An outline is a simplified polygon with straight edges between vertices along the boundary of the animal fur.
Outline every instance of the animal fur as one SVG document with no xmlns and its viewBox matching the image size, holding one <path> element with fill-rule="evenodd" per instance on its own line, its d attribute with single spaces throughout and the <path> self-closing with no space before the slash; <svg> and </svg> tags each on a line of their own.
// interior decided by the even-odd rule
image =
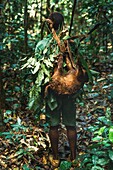
<svg viewBox="0 0 113 170">
<path fill-rule="evenodd" d="M 63 67 L 63 57 L 61 53 L 58 59 L 57 65 L 54 70 L 54 72 L 52 76 L 52 78 L 49 84 L 46 88 L 46 92 L 47 94 L 48 88 L 50 88 L 56 92 L 56 93 L 61 94 L 71 94 L 75 93 L 83 87 L 84 83 L 88 81 L 88 76 L 86 72 L 83 68 L 79 60 L 78 61 L 76 67 L 77 68 L 73 68 L 73 67 L 70 60 L 68 55 L 66 55 L 66 61 L 67 69 L 68 69 L 66 73 L 64 72 Z"/>
</svg>

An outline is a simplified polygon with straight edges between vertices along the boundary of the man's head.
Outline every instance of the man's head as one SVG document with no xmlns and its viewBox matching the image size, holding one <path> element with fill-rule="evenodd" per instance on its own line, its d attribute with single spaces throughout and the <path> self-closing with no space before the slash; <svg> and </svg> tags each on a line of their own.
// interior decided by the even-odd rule
<svg viewBox="0 0 113 170">
<path fill-rule="evenodd" d="M 57 30 L 62 28 L 64 22 L 64 18 L 62 14 L 58 12 L 53 12 L 53 14 L 52 12 L 48 18 L 53 22 L 53 27 L 55 30 L 56 32 Z"/>
</svg>

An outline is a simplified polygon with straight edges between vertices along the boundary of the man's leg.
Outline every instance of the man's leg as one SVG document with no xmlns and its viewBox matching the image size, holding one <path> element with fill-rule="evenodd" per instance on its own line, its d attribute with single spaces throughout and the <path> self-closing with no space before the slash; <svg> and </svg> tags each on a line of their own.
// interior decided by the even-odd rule
<svg viewBox="0 0 113 170">
<path fill-rule="evenodd" d="M 52 150 L 53 154 L 53 159 L 57 160 L 58 158 L 58 146 L 59 136 L 58 127 L 60 126 L 51 126 L 50 129 L 49 134 L 51 145 Z"/>
<path fill-rule="evenodd" d="M 50 128 L 49 135 L 51 144 L 52 154 L 54 155 L 49 155 L 49 160 L 51 164 L 54 168 L 57 168 L 58 167 L 60 162 L 58 158 L 58 146 L 59 136 L 58 127 L 60 126 L 51 126 Z"/>
<path fill-rule="evenodd" d="M 77 139 L 76 128 L 72 126 L 66 126 L 67 131 L 67 135 L 70 147 L 71 153 L 71 155 L 70 159 L 72 160 L 76 159 L 76 145 Z"/>
<path fill-rule="evenodd" d="M 77 137 L 76 130 L 76 109 L 75 98 L 74 100 L 73 96 L 68 96 L 63 98 L 63 102 L 62 117 L 63 123 L 66 127 L 67 131 L 67 135 L 70 147 L 71 153 L 71 160 L 74 160 L 76 157 L 76 143 L 77 139 L 76 135 Z"/>
</svg>

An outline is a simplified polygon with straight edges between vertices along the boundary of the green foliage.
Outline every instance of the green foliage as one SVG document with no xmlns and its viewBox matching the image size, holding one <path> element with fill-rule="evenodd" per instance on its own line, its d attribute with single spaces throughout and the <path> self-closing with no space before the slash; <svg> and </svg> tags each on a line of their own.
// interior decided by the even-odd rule
<svg viewBox="0 0 113 170">
<path fill-rule="evenodd" d="M 71 162 L 66 161 L 62 161 L 60 165 L 59 170 L 69 170 L 71 167 Z"/>
<path fill-rule="evenodd" d="M 30 170 L 30 169 L 25 163 L 23 166 L 23 170 Z"/>
<path fill-rule="evenodd" d="M 30 91 L 30 93 L 29 98 L 30 96 L 29 104 L 29 108 L 34 110 L 35 111 L 39 110 L 38 111 L 40 112 L 44 105 L 44 88 L 50 80 L 51 78 L 51 71 L 53 67 L 54 57 L 55 54 L 52 54 L 51 51 L 50 46 L 55 46 L 55 45 L 52 39 L 51 35 L 50 35 L 46 38 L 45 38 L 37 43 L 35 50 L 35 57 L 32 57 L 26 61 L 28 62 L 24 64 L 22 68 L 22 69 L 26 67 L 31 69 L 32 74 L 35 74 L 36 76 L 34 83 Z"/>
<path fill-rule="evenodd" d="M 26 137 L 27 136 L 22 133 L 19 133 L 19 134 L 16 132 L 26 132 L 28 129 L 28 127 L 27 127 L 23 125 L 22 126 L 21 120 L 18 116 L 17 120 L 17 122 L 18 123 L 14 124 L 11 125 L 12 129 L 11 130 L 7 132 L 4 132 L 0 135 L 4 135 L 6 139 L 9 139 L 10 143 L 20 143 L 21 138 L 22 139 L 25 139 Z M 7 117 L 7 122 L 5 120 L 5 123 L 11 123 L 9 122 L 12 121 L 12 119 L 8 119 Z"/>
<path fill-rule="evenodd" d="M 108 117 L 108 109 L 110 114 L 109 107 L 106 111 L 106 116 L 103 116 L 99 117 L 97 122 L 95 122 L 95 125 L 91 127 L 90 125 L 89 130 L 90 132 L 91 130 L 94 134 L 94 136 L 92 140 L 93 142 L 93 144 L 89 147 L 88 154 L 84 155 L 84 157 L 82 163 L 82 167 L 86 168 L 87 169 L 96 169 L 105 170 L 103 169 L 107 166 L 110 167 L 113 162 L 113 153 L 112 149 L 113 137 L 113 125 L 111 121 L 110 120 L 110 115 Z"/>
<path fill-rule="evenodd" d="M 27 155 L 32 157 L 34 156 L 30 153 L 30 149 L 28 148 L 24 149 L 20 148 L 16 153 L 16 155 L 18 158 L 18 159 L 22 158 L 22 157 Z"/>
<path fill-rule="evenodd" d="M 109 138 L 110 142 L 112 142 L 113 144 L 113 126 L 111 126 L 109 130 Z"/>
<path fill-rule="evenodd" d="M 25 156 L 25 160 L 28 160 L 28 165 L 26 162 L 22 165 L 24 170 L 28 170 L 30 165 L 29 157 L 30 159 L 33 155 L 32 148 L 25 143 L 20 147 L 22 139 L 26 140 L 27 133 L 31 128 L 23 124 L 23 113 L 27 118 L 26 108 L 29 99 L 29 108 L 37 112 L 44 112 L 43 102 L 44 96 L 44 87 L 50 80 L 51 71 L 55 60 L 55 56 L 59 53 L 56 43 L 52 38 L 52 36 L 47 36 L 47 28 L 46 25 L 43 29 L 43 22 L 46 17 L 48 17 L 48 9 L 56 11 L 62 11 L 65 19 L 65 26 L 64 28 L 69 30 L 72 11 L 73 1 L 65 0 L 57 1 L 59 0 L 50 0 L 50 7 L 47 7 L 49 1 L 39 1 L 29 0 L 27 5 L 28 9 L 27 13 L 27 17 L 25 19 L 25 1 L 19 0 L 17 1 L 14 0 L 10 1 L 2 1 L 3 4 L 0 4 L 0 9 L 2 9 L 0 23 L 1 24 L 0 31 L 1 35 L 0 44 L 0 67 L 3 74 L 2 78 L 3 82 L 3 87 L 5 100 L 3 104 L 5 104 L 4 121 L 7 126 L 8 131 L 0 134 L 2 136 L 4 136 L 10 146 L 9 149 L 12 152 L 11 148 L 14 146 L 15 151 L 21 159 Z M 113 92 L 112 88 L 113 84 L 112 71 L 109 76 L 108 73 L 112 67 L 113 55 L 113 32 L 112 34 L 113 26 L 113 4 L 112 0 L 107 1 L 103 0 L 98 1 L 92 0 L 82 1 L 77 2 L 72 29 L 72 35 L 83 35 L 90 31 L 97 23 L 105 23 L 83 40 L 80 44 L 78 53 L 80 56 L 82 62 L 88 73 L 91 82 L 93 77 L 95 81 L 94 84 L 94 92 L 98 87 L 97 78 L 104 78 L 109 81 L 103 85 L 102 90 L 108 92 L 100 92 L 92 93 L 92 99 L 96 98 L 94 105 L 101 105 L 98 102 L 98 97 L 103 96 L 102 103 L 106 102 L 109 106 L 106 110 L 106 115 L 102 116 L 98 115 L 98 118 L 94 125 L 91 126 L 87 129 L 94 134 L 91 146 L 87 150 L 86 154 L 81 156 L 81 170 L 91 170 L 106 169 L 113 170 L 113 153 L 112 149 L 113 143 L 113 125 L 110 119 L 112 110 L 109 108 L 112 107 Z M 45 149 L 46 146 L 45 141 L 45 137 L 39 132 L 38 134 L 33 136 L 33 141 L 37 147 Z M 52 95 L 48 103 L 53 110 L 58 105 Z M 60 166 L 67 169 L 71 166 L 68 162 L 63 162 Z M 90 90 L 90 86 L 85 86 L 86 92 Z M 25 36 L 25 29 L 27 26 L 27 40 Z M 35 167 L 35 169 L 41 169 L 40 165 Z M 40 141 L 36 140 L 37 136 L 41 139 Z M 79 105 L 85 106 L 82 101 Z M 46 36 L 42 41 L 40 39 L 44 36 Z M 5 170 L 10 167 L 4 167 Z M 12 127 L 8 127 L 10 123 Z M 25 144 L 26 148 L 22 148 Z M 0 159 L 4 159 L 4 155 Z M 26 19 L 29 19 L 27 24 Z M 43 36 L 40 33 L 43 32 Z M 14 118 L 18 116 L 18 119 Z M 29 147 L 29 150 L 25 149 Z M 3 148 L 1 144 L 1 149 Z M 8 163 L 6 158 L 6 163 Z M 28 109 L 27 113 L 29 113 Z"/>
</svg>

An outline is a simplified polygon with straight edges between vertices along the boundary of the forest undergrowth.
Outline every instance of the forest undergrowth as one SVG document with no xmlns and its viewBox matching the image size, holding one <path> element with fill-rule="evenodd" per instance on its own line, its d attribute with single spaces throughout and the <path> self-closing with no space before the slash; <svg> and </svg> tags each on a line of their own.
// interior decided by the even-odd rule
<svg viewBox="0 0 113 170">
<path fill-rule="evenodd" d="M 12 106 L 16 108 L 14 113 L 9 109 L 5 110 L 4 117 L 4 121 L 6 128 L 4 128 L 4 132 L 0 132 L 0 169 L 3 170 L 44 170 L 44 169 L 48 170 L 52 169 L 52 168 L 48 160 L 48 155 L 51 151 L 51 149 L 48 134 L 48 125 L 46 122 L 42 122 L 34 116 L 33 112 L 28 110 L 26 107 L 26 99 L 19 98 L 23 95 L 20 95 L 18 89 L 19 85 L 17 81 L 18 77 L 16 73 L 15 79 L 15 86 L 16 90 L 13 93 L 13 97 L 16 100 L 8 101 L 7 99 L 7 107 Z M 97 73 L 97 78 L 94 79 L 92 90 L 90 92 L 86 91 L 82 101 L 78 101 L 77 104 L 76 118 L 77 124 L 77 147 L 78 161 L 77 165 L 75 169 L 86 169 L 86 170 L 90 169 L 95 170 L 100 168 L 100 170 L 110 170 L 109 165 L 109 160 L 100 156 L 99 158 L 99 154 L 95 155 L 94 153 L 100 151 L 100 155 L 108 149 L 107 146 L 102 147 L 102 143 L 99 145 L 100 140 L 105 142 L 109 145 L 109 141 L 104 141 L 105 139 L 99 139 L 99 134 L 101 137 L 102 126 L 105 131 L 105 126 L 108 127 L 108 121 L 112 122 L 113 118 L 112 113 L 113 105 L 112 107 L 113 95 L 113 80 L 112 67 L 113 63 L 108 59 L 99 63 L 94 66 Z M 61 124 L 60 132 L 59 147 L 59 154 L 61 159 L 61 163 L 59 169 L 63 170 L 68 169 L 72 169 L 68 161 L 66 161 L 70 153 L 69 145 L 67 140 L 65 127 Z M 11 69 L 6 77 L 6 86 L 10 90 L 14 82 L 11 82 L 10 87 L 7 84 L 10 79 L 14 73 Z M 96 159 L 98 159 L 97 162 L 100 160 L 100 165 L 96 164 Z M 23 105 L 20 106 L 20 100 L 23 100 Z M 109 156 L 112 160 L 113 156 L 110 156 L 110 150 L 109 152 Z M 98 132 L 98 137 L 94 138 Z M 112 120 L 108 119 L 111 118 Z M 105 163 L 101 162 L 104 161 Z"/>
</svg>

